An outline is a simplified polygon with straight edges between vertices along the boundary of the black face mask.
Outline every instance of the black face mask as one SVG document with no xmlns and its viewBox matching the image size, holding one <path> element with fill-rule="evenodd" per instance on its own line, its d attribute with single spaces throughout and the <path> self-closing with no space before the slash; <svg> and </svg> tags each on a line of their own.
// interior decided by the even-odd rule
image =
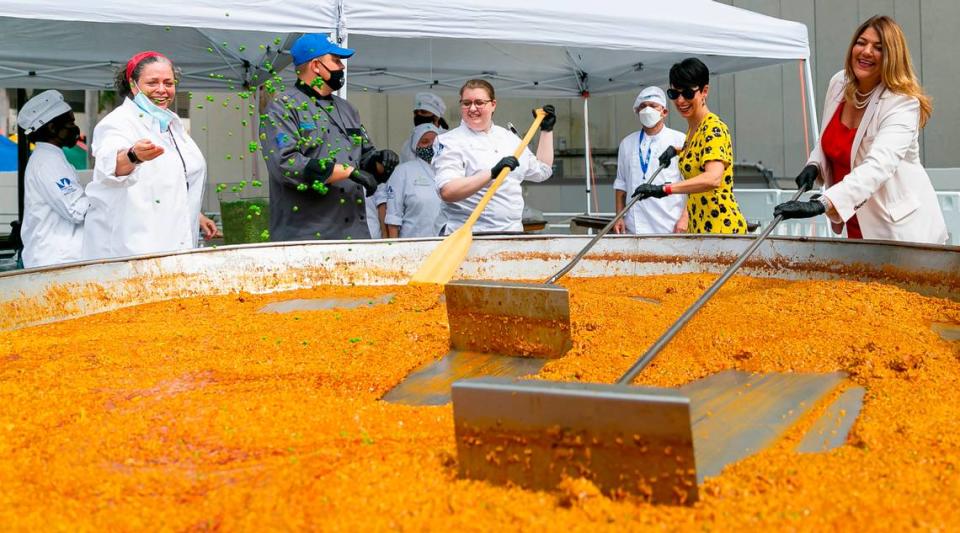
<svg viewBox="0 0 960 533">
<path fill-rule="evenodd" d="M 414 126 L 418 126 L 422 124 L 432 123 L 435 121 L 433 116 L 427 117 L 429 116 L 416 115 L 415 113 L 414 118 Z"/>
<path fill-rule="evenodd" d="M 76 146 L 80 136 L 80 130 L 78 126 L 73 124 L 62 127 L 56 134 L 57 139 L 61 147 L 68 148 Z"/>
<path fill-rule="evenodd" d="M 418 157 L 428 163 L 431 163 L 434 155 L 434 150 L 432 145 L 427 147 L 417 147 L 415 150 L 417 157 Z"/>
<path fill-rule="evenodd" d="M 344 69 L 332 71 L 328 70 L 330 72 L 330 76 L 328 80 L 325 80 L 325 84 L 330 87 L 334 92 L 342 88 L 344 84 Z"/>
</svg>

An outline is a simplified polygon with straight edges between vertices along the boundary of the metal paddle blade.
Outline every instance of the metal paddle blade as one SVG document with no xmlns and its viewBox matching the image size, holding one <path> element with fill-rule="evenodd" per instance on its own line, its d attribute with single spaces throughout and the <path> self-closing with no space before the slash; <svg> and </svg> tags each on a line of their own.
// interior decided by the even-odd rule
<svg viewBox="0 0 960 533">
<path fill-rule="evenodd" d="M 549 358 L 561 357 L 572 347 L 568 290 L 556 285 L 502 282 L 483 280 L 463 280 L 449 283 L 444 287 L 452 350 Z"/>
<path fill-rule="evenodd" d="M 409 375 L 382 398 L 387 402 L 414 405 L 441 405 L 450 402 L 451 385 L 457 380 L 483 376 L 517 378 L 540 372 L 548 359 L 563 356 L 571 348 L 569 305 L 569 295 L 566 289 L 554 285 L 476 281 L 454 281 L 445 285 L 445 298 L 450 328 L 450 352 L 440 360 L 425 365 Z"/>
<path fill-rule="evenodd" d="M 362 307 L 370 307 L 388 303 L 395 297 L 391 293 L 378 297 L 356 298 L 327 298 L 295 299 L 272 302 L 259 309 L 257 313 L 286 313 L 300 311 L 307 311 L 337 309 L 352 309 Z"/>
<path fill-rule="evenodd" d="M 526 357 L 515 357 L 483 353 L 454 351 L 450 352 L 438 361 L 426 364 L 409 375 L 382 397 L 385 402 L 411 405 L 445 405 L 451 401 L 451 386 L 455 381 L 466 378 L 482 376 L 517 378 L 538 373 L 546 363 L 545 359 Z"/>
<path fill-rule="evenodd" d="M 697 452 L 698 482 L 702 483 L 704 478 L 719 475 L 724 467 L 764 450 L 779 440 L 785 432 L 822 399 L 842 384 L 846 376 L 841 372 L 815 374 L 801 373 L 751 373 L 735 370 L 725 370 L 680 387 L 679 392 L 689 397 L 692 406 L 691 417 Z"/>
<path fill-rule="evenodd" d="M 412 277 L 409 283 L 435 284 L 445 284 L 451 279 L 466 257 L 472 244 L 473 237 L 470 226 L 465 225 L 441 241 Z"/>
<path fill-rule="evenodd" d="M 564 476 L 588 478 L 606 494 L 633 493 L 655 503 L 691 504 L 698 499 L 696 468 L 688 398 L 676 390 L 614 385 L 481 378 L 459 381 L 453 384 L 452 392 L 459 473 L 461 477 L 501 484 L 511 483 L 534 490 L 554 490 Z"/>
<path fill-rule="evenodd" d="M 851 430 L 862 408 L 866 390 L 859 386 L 854 386 L 845 391 L 837 397 L 809 429 L 803 439 L 796 447 L 796 451 L 803 453 L 811 453 L 826 452 L 844 445 Z"/>
</svg>

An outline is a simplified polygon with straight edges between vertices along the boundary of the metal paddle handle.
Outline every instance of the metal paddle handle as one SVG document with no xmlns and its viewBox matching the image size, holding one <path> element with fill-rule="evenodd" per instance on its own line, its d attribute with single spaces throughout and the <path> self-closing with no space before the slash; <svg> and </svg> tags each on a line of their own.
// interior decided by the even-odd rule
<svg viewBox="0 0 960 533">
<path fill-rule="evenodd" d="M 553 284 L 575 267 L 578 262 L 586 255 L 599 240 L 609 232 L 612 228 L 636 203 L 642 199 L 640 196 L 635 196 L 631 200 L 622 210 L 618 212 L 610 222 L 569 262 L 560 270 L 551 277 L 545 281 L 546 284 Z M 666 165 L 661 164 L 654 173 L 644 184 L 652 183 L 655 178 L 670 164 L 669 159 Z M 671 146 L 666 150 L 673 150 L 674 154 L 670 159 L 676 156 L 676 149 Z"/>
<path fill-rule="evenodd" d="M 767 227 L 739 257 L 677 320 L 627 371 L 616 383 L 621 384 L 630 384 L 639 373 L 645 368 L 687 323 L 743 264 L 769 235 L 783 219 L 782 215 L 776 217 Z M 808 191 L 810 187 L 804 187 L 797 191 L 790 201 L 797 200 L 803 194 Z"/>
</svg>

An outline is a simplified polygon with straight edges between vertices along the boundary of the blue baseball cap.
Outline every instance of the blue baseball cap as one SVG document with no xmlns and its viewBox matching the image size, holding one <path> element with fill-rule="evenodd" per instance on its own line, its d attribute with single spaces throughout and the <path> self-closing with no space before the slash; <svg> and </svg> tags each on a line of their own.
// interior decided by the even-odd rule
<svg viewBox="0 0 960 533">
<path fill-rule="evenodd" d="M 293 59 L 294 65 L 301 65 L 317 57 L 327 54 L 332 54 L 344 58 L 348 58 L 355 54 L 354 49 L 344 48 L 331 41 L 328 34 L 314 33 L 312 34 L 305 34 L 296 40 L 290 50 Z"/>
</svg>

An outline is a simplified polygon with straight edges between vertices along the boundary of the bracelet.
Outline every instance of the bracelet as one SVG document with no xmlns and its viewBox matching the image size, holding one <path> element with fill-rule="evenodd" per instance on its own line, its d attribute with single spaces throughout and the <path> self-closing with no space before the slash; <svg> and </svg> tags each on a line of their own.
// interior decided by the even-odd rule
<svg viewBox="0 0 960 533">
<path fill-rule="evenodd" d="M 664 191 L 667 195 L 671 195 L 672 193 L 672 184 L 668 183 L 669 184 L 664 185 L 663 189 Z"/>
</svg>

